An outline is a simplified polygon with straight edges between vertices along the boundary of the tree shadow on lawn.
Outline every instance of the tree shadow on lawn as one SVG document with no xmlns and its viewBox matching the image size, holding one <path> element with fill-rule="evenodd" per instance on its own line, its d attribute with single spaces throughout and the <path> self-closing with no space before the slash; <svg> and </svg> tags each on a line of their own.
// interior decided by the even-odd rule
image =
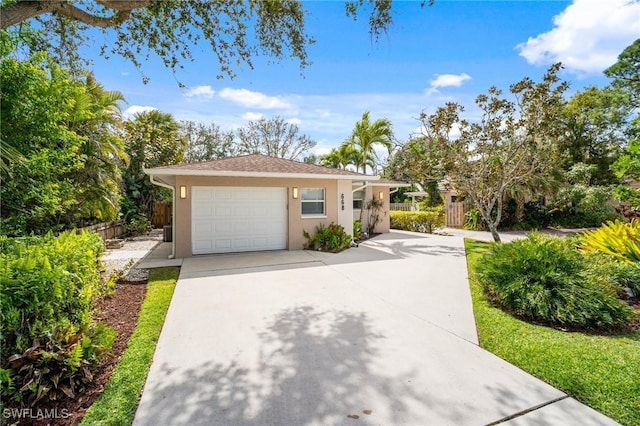
<svg viewBox="0 0 640 426">
<path fill-rule="evenodd" d="M 141 405 L 135 424 L 244 425 L 259 425 L 346 424 L 358 420 L 359 424 L 404 424 L 416 421 L 414 410 L 416 406 L 436 412 L 447 412 L 450 418 L 463 418 L 465 414 L 456 407 L 445 406 L 441 401 L 425 400 L 426 393 L 417 392 L 411 382 L 415 374 L 411 371 L 398 375 L 388 371 L 378 371 L 376 360 L 380 345 L 384 344 L 386 337 L 373 329 L 366 314 L 340 311 L 321 311 L 309 305 L 282 310 L 259 335 L 260 345 L 255 365 L 240 360 L 225 364 L 215 363 L 215 352 L 211 356 L 212 361 L 200 366 L 173 372 L 167 365 L 162 367 L 166 375 L 162 382 L 150 390 L 153 396 L 146 405 Z"/>
</svg>

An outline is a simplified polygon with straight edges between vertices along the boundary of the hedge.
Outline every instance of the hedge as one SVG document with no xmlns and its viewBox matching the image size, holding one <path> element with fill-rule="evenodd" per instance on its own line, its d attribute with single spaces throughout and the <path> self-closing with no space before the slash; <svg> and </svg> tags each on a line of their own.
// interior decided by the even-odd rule
<svg viewBox="0 0 640 426">
<path fill-rule="evenodd" d="M 399 211 L 390 211 L 390 228 L 395 229 L 404 230 L 416 232 L 431 233 L 437 228 L 444 227 L 445 221 L 445 212 L 441 209 L 432 209 L 428 211 L 417 211 L 413 212 Z"/>
</svg>

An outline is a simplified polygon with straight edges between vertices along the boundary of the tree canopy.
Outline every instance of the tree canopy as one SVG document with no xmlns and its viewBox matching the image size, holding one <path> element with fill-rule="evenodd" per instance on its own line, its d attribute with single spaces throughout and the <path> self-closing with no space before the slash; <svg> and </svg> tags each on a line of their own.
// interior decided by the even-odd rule
<svg viewBox="0 0 640 426">
<path fill-rule="evenodd" d="M 618 57 L 618 61 L 606 70 L 604 74 L 613 79 L 612 85 L 629 93 L 633 102 L 634 107 L 640 108 L 640 37 L 622 52 Z"/>
<path fill-rule="evenodd" d="M 45 35 L 36 42 L 41 46 L 47 47 L 61 59 L 77 53 L 77 47 L 87 41 L 89 28 L 98 28 L 107 33 L 114 34 L 115 41 L 102 46 L 103 55 L 118 55 L 130 61 L 138 68 L 153 54 L 158 55 L 167 67 L 174 70 L 193 58 L 192 47 L 201 42 L 208 43 L 219 64 L 219 76 L 233 76 L 235 68 L 242 64 L 253 67 L 252 58 L 262 54 L 278 61 L 289 56 L 299 60 L 301 68 L 308 66 L 307 46 L 315 41 L 306 31 L 305 24 L 306 13 L 302 0 L 229 0 L 223 1 L 185 0 L 3 0 L 0 4 L 0 28 L 5 29 L 23 23 L 37 20 Z M 393 21 L 391 12 L 392 4 L 390 0 L 355 0 L 345 2 L 345 14 L 356 20 L 363 9 L 368 13 L 370 32 L 374 38 L 386 31 Z"/>
<path fill-rule="evenodd" d="M 122 97 L 119 93 L 106 91 L 88 74 L 82 81 L 70 78 L 68 73 L 53 63 L 44 55 L 37 55 L 26 61 L 19 61 L 14 58 L 4 58 L 0 65 L 0 74 L 2 131 L 0 135 L 4 163 L 12 166 L 2 170 L 0 192 L 2 203 L 2 229 L 5 234 L 14 235 L 60 229 L 75 225 L 81 220 L 91 219 L 110 220 L 116 217 L 118 210 L 118 193 L 120 181 L 120 164 L 127 160 L 118 131 L 120 124 L 117 103 Z M 19 155 L 6 157 L 7 152 Z"/>
<path fill-rule="evenodd" d="M 446 176 L 452 187 L 469 198 L 488 226 L 495 241 L 500 241 L 497 227 L 501 218 L 504 194 L 517 186 L 526 184 L 536 177 L 548 175 L 557 162 L 557 141 L 563 131 L 559 118 L 563 103 L 563 93 L 568 86 L 557 77 L 561 64 L 556 64 L 549 69 L 539 84 L 527 78 L 510 86 L 512 99 L 505 98 L 500 90 L 494 87 L 490 88 L 487 94 L 480 94 L 475 101 L 482 114 L 478 121 L 471 122 L 460 117 L 465 107 L 451 101 L 431 115 L 422 114 L 420 118 L 424 129 L 424 137 L 417 140 L 423 155 L 416 160 L 413 172 L 422 177 L 442 178 Z"/>
<path fill-rule="evenodd" d="M 297 124 L 288 122 L 281 117 L 275 117 L 271 119 L 262 118 L 258 120 L 250 121 L 244 126 L 238 129 L 237 133 L 238 139 L 238 149 L 239 153 L 248 154 L 258 153 L 275 157 L 296 160 L 301 160 L 317 143 L 308 136 L 300 133 Z"/>
</svg>

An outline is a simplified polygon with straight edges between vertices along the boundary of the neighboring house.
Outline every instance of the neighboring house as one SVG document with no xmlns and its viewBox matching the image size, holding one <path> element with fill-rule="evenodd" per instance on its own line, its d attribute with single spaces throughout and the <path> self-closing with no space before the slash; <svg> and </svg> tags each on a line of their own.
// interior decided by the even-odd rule
<svg viewBox="0 0 640 426">
<path fill-rule="evenodd" d="M 173 189 L 173 256 L 180 258 L 201 254 L 287 249 L 292 250 L 302 249 L 305 242 L 303 230 L 313 233 L 318 225 L 334 222 L 342 225 L 347 233 L 353 234 L 353 220 L 360 217 L 360 210 L 373 196 L 384 201 L 375 232 L 389 232 L 389 194 L 392 189 L 409 185 L 359 173 L 255 154 L 193 164 L 185 164 L 145 169 L 153 184 Z"/>
</svg>

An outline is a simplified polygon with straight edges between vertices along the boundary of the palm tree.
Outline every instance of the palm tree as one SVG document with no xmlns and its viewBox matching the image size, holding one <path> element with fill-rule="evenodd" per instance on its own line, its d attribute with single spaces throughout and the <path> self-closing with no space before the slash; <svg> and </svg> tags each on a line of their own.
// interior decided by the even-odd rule
<svg viewBox="0 0 640 426">
<path fill-rule="evenodd" d="M 359 166 L 362 166 L 363 173 L 366 173 L 366 168 L 367 164 L 371 164 L 377 157 L 374 149 L 376 145 L 382 145 L 390 152 L 393 146 L 392 141 L 393 134 L 391 122 L 387 119 L 383 118 L 370 122 L 370 111 L 365 111 L 360 120 L 356 123 L 351 136 L 346 143 L 357 150 L 362 154 L 359 160 Z"/>
<path fill-rule="evenodd" d="M 87 73 L 82 83 L 82 89 L 74 94 L 73 113 L 68 127 L 85 138 L 81 153 L 85 158 L 84 166 L 74 177 L 79 195 L 80 204 L 78 214 L 84 218 L 94 217 L 101 220 L 113 220 L 118 214 L 119 189 L 121 181 L 121 165 L 129 163 L 122 137 L 122 119 L 118 102 L 125 100 L 123 96 L 119 91 L 108 91 L 96 81 L 92 74 Z"/>
</svg>

